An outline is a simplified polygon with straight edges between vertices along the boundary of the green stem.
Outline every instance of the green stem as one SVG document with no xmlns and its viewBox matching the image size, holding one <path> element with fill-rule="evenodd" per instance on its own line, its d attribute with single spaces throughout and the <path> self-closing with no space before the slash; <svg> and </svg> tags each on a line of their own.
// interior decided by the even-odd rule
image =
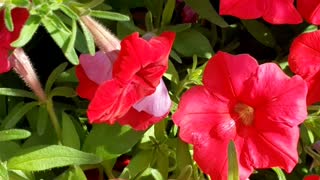
<svg viewBox="0 0 320 180">
<path fill-rule="evenodd" d="M 54 110 L 54 108 L 53 103 L 51 99 L 48 99 L 46 102 L 46 107 L 52 124 L 54 128 L 58 138 L 58 143 L 61 144 L 61 139 L 62 141 L 61 134 L 61 128 L 59 124 L 58 119 Z"/>
</svg>

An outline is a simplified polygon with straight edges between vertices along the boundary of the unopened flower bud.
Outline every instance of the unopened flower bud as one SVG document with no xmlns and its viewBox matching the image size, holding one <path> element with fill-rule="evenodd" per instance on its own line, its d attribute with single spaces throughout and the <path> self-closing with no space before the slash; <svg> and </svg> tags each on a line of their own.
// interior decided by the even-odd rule
<svg viewBox="0 0 320 180">
<path fill-rule="evenodd" d="M 28 87 L 34 92 L 41 102 L 45 102 L 47 98 L 42 88 L 38 78 L 30 61 L 28 57 L 22 48 L 16 48 L 13 52 L 11 56 L 10 55 L 9 60 L 14 70 L 25 82 Z"/>
</svg>

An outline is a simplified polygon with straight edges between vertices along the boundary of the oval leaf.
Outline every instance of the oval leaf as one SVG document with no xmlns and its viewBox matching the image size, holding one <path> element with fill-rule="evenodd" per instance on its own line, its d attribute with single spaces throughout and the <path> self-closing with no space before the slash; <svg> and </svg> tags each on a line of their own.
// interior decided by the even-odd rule
<svg viewBox="0 0 320 180">
<path fill-rule="evenodd" d="M 228 180 L 239 180 L 238 163 L 237 159 L 237 155 L 235 145 L 233 141 L 230 141 L 228 147 Z"/>
<path fill-rule="evenodd" d="M 20 129 L 9 129 L 11 130 L 6 130 L 0 131 L 0 141 L 6 141 L 22 139 L 28 138 L 31 134 L 29 131 Z"/>
<path fill-rule="evenodd" d="M 105 11 L 92 10 L 90 13 L 91 16 L 99 18 L 112 20 L 119 21 L 128 21 L 131 19 L 126 15 L 120 14 L 120 13 Z"/>
<path fill-rule="evenodd" d="M 101 159 L 95 155 L 90 153 L 86 153 L 75 149 L 64 146 L 58 145 L 51 145 L 34 151 L 23 154 L 19 156 L 16 156 L 8 160 L 8 164 L 7 165 L 9 169 L 23 170 L 30 171 L 38 171 L 45 170 L 53 168 L 66 166 L 70 165 L 93 164 L 101 163 Z"/>
<path fill-rule="evenodd" d="M 11 46 L 16 47 L 21 47 L 28 43 L 31 39 L 38 28 L 40 24 L 41 19 L 39 16 L 35 15 L 31 15 L 28 19 L 25 24 L 21 30 L 20 35 L 18 39 L 11 43 Z"/>
</svg>

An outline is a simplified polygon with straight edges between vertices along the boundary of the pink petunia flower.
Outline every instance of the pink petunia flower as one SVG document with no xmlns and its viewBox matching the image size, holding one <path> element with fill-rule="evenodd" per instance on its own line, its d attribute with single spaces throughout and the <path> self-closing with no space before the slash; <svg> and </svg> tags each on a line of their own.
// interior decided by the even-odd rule
<svg viewBox="0 0 320 180">
<path fill-rule="evenodd" d="M 318 0 L 298 0 L 297 3 L 297 8 L 303 18 L 307 20 L 306 21 L 312 24 L 319 25 L 320 25 L 320 10 L 319 12 L 320 6 L 320 1 Z"/>
<path fill-rule="evenodd" d="M 10 46 L 11 43 L 19 37 L 20 31 L 23 26 L 25 23 L 29 15 L 27 10 L 22 8 L 16 8 L 11 11 L 12 13 L 12 17 L 14 25 L 14 30 L 11 32 L 6 28 L 4 20 L 4 10 L 0 11 L 0 37 L 1 41 L 0 46 L 0 74 L 9 71 L 11 68 L 10 62 L 8 60 L 10 53 L 14 48 Z"/>
<path fill-rule="evenodd" d="M 164 83 L 162 77 L 168 66 L 168 57 L 176 34 L 170 32 L 166 32 L 157 37 L 154 37 L 147 41 L 139 37 L 138 32 L 129 36 L 122 41 L 120 50 L 116 50 L 107 52 L 97 52 L 95 56 L 85 55 L 80 55 L 80 66 L 77 67 L 76 72 L 79 79 L 79 85 L 77 89 L 78 94 L 82 97 L 91 100 L 88 109 L 88 116 L 90 123 L 103 123 L 114 124 L 116 121 L 123 125 L 129 125 L 136 130 L 144 130 L 148 128 L 153 124 L 163 119 L 168 113 L 171 105 L 171 101 Z"/>
<path fill-rule="evenodd" d="M 222 52 L 218 52 L 208 63 L 205 69 L 203 79 L 204 86 L 196 86 L 187 91 L 182 97 L 176 113 L 173 116 L 174 123 L 180 127 L 179 137 L 187 143 L 193 144 L 194 148 L 194 159 L 202 170 L 216 180 L 222 180 L 227 179 L 228 163 L 227 158 L 227 147 L 230 140 L 234 141 L 236 148 L 239 165 L 240 179 L 243 180 L 248 178 L 254 169 L 275 167 L 279 167 L 288 172 L 292 171 L 298 160 L 297 146 L 299 137 L 299 129 L 298 125 L 307 117 L 306 102 L 307 86 L 304 80 L 300 76 L 288 77 L 275 63 L 268 63 L 259 65 L 255 59 L 246 54 L 236 55 L 232 55 Z"/>
<path fill-rule="evenodd" d="M 241 19 L 253 19 L 262 18 L 266 21 L 272 24 L 298 24 L 302 22 L 302 18 L 298 12 L 295 8 L 293 4 L 294 0 L 220 0 L 220 15 L 231 15 L 237 17 Z"/>
<path fill-rule="evenodd" d="M 320 94 L 319 96 L 320 88 L 320 47 L 318 42 L 320 41 L 320 31 L 316 31 L 314 32 L 306 33 L 299 36 L 295 39 L 291 45 L 288 60 L 289 66 L 292 71 L 300 76 L 307 81 L 308 86 L 308 90 L 307 103 L 309 105 L 320 101 Z"/>
<path fill-rule="evenodd" d="M 304 176 L 304 180 L 320 180 L 320 176 L 318 175 L 309 175 L 305 177 Z"/>
</svg>

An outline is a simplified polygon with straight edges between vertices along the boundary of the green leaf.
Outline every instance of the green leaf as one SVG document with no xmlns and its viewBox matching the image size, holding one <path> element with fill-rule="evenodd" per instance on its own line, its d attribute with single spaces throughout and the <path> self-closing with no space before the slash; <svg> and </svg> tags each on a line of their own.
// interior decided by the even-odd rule
<svg viewBox="0 0 320 180">
<path fill-rule="evenodd" d="M 160 172 L 156 169 L 151 168 L 153 169 L 151 169 L 151 174 L 155 180 L 164 180 L 164 179 Z"/>
<path fill-rule="evenodd" d="M 63 111 L 62 116 L 62 141 L 63 145 L 71 147 L 75 149 L 80 149 L 80 141 L 79 136 L 72 121 L 69 116 L 65 113 Z"/>
<path fill-rule="evenodd" d="M 11 11 L 11 7 L 9 6 L 7 6 L 4 11 L 5 18 L 4 16 L 5 21 L 5 25 L 7 29 L 11 32 L 14 30 L 13 19 L 12 21 Z"/>
<path fill-rule="evenodd" d="M 286 177 L 282 170 L 279 168 L 272 168 L 275 173 L 277 174 L 278 178 L 278 180 L 286 180 Z"/>
<path fill-rule="evenodd" d="M 162 16 L 162 20 L 161 24 L 163 28 L 164 25 L 170 24 L 173 13 L 175 8 L 175 4 L 176 0 L 167 0 L 167 2 L 164 8 Z"/>
<path fill-rule="evenodd" d="M 176 32 L 176 37 L 174 45 L 174 49 L 183 56 L 187 57 L 191 57 L 194 55 L 208 59 L 212 57 L 213 53 L 213 51 L 209 41 L 204 35 L 197 31 L 192 29 L 189 29 L 189 30 L 177 33 Z"/>
<path fill-rule="evenodd" d="M 74 51 L 75 40 L 76 42 L 77 29 L 77 25 L 76 20 L 72 20 L 72 29 L 71 34 L 67 47 L 65 51 L 67 54 L 72 53 L 73 49 Z"/>
<path fill-rule="evenodd" d="M 239 180 L 238 163 L 237 158 L 237 154 L 234 142 L 232 141 L 230 141 L 228 147 L 228 180 Z"/>
<path fill-rule="evenodd" d="M 145 34 L 146 32 L 138 27 L 132 22 L 134 21 L 121 21 L 117 23 L 117 36 L 121 39 L 134 32 L 139 32 L 139 34 Z"/>
<path fill-rule="evenodd" d="M 6 166 L 6 164 L 2 162 L 0 162 L 0 176 L 1 180 L 9 180 L 9 177 L 8 172 Z"/>
<path fill-rule="evenodd" d="M 66 97 L 74 97 L 76 96 L 76 92 L 74 91 L 75 90 L 69 87 L 57 87 L 55 88 L 50 92 L 49 97 L 59 96 Z"/>
<path fill-rule="evenodd" d="M 130 179 L 136 176 L 146 170 L 150 165 L 152 161 L 154 154 L 152 150 L 141 150 L 131 159 L 130 163 L 125 169 L 122 173 L 119 178 L 125 178 L 125 176 L 127 176 L 126 172 L 129 172 L 131 178 Z"/>
<path fill-rule="evenodd" d="M 3 129 L 6 129 L 13 128 L 25 114 L 29 111 L 34 107 L 38 105 L 38 102 L 30 102 L 25 104 L 22 102 L 20 103 L 18 103 L 9 113 L 4 119 L 1 125 L 2 130 Z"/>
<path fill-rule="evenodd" d="M 71 63 L 74 65 L 78 65 L 79 63 L 78 57 L 74 48 L 71 48 L 73 49 L 67 51 L 68 43 L 69 42 L 72 35 L 70 31 L 64 24 L 56 15 L 52 15 L 48 16 L 45 16 L 45 17 L 41 19 L 42 24 L 43 24 L 50 35 L 54 40 L 59 47 L 61 48 L 64 53 L 65 56 L 69 61 Z"/>
<path fill-rule="evenodd" d="M 87 47 L 90 54 L 90 55 L 94 55 L 95 53 L 95 45 L 94 40 L 92 35 L 88 29 L 83 23 L 82 21 L 79 21 L 80 25 L 82 29 L 82 31 L 84 35 L 86 42 Z"/>
<path fill-rule="evenodd" d="M 65 146 L 57 145 L 52 145 L 39 149 L 17 156 L 15 156 L 8 160 L 8 164 L 7 165 L 9 169 L 13 169 L 29 171 L 38 171 L 45 170 L 53 168 L 66 166 L 71 165 L 94 164 L 100 163 L 101 159 L 93 154 L 84 152 L 71 148 Z"/>
<path fill-rule="evenodd" d="M 209 0 L 200 0 L 202 1 L 194 0 L 185 0 L 185 3 L 192 8 L 195 12 L 199 14 L 199 16 L 204 18 L 208 20 L 212 23 L 224 28 L 224 27 L 228 27 L 228 25 L 224 20 L 216 11 L 212 6 Z"/>
<path fill-rule="evenodd" d="M 20 146 L 16 142 L 12 141 L 2 141 L 4 142 L 0 142 L 0 159 L 4 161 L 5 161 L 14 156 L 15 155 L 17 154 L 15 153 L 21 150 Z"/>
<path fill-rule="evenodd" d="M 82 170 L 79 166 L 73 166 L 61 175 L 54 180 L 87 180 L 86 176 Z"/>
<path fill-rule="evenodd" d="M 49 115 L 45 106 L 43 105 L 41 105 L 40 107 L 39 105 L 37 116 L 36 122 L 37 120 L 37 125 L 36 129 L 39 136 L 43 135 L 47 127 L 47 123 L 49 120 Z"/>
<path fill-rule="evenodd" d="M 188 166 L 184 167 L 179 175 L 176 180 L 191 180 L 192 178 L 192 166 L 190 165 L 186 165 Z"/>
<path fill-rule="evenodd" d="M 193 162 L 191 157 L 189 149 L 189 145 L 184 142 L 179 138 L 177 140 L 176 156 L 177 168 L 175 170 L 175 174 L 181 174 L 185 168 L 186 166 L 191 165 L 192 167 Z"/>
<path fill-rule="evenodd" d="M 29 131 L 20 129 L 11 129 L 7 130 L 4 130 L 0 131 L 0 141 L 5 141 L 16 140 L 28 138 L 31 134 Z"/>
<path fill-rule="evenodd" d="M 274 47 L 276 46 L 276 42 L 270 30 L 267 26 L 260 22 L 256 20 L 242 20 L 242 22 L 245 27 L 252 36 L 258 41 L 264 45 L 268 47 Z"/>
<path fill-rule="evenodd" d="M 7 88 L 0 88 L 0 95 L 11 96 L 20 97 L 24 97 L 33 99 L 37 100 L 37 97 L 31 92 L 24 90 L 19 89 Z"/>
<path fill-rule="evenodd" d="M 145 25 L 148 32 L 149 32 L 153 31 L 154 27 L 153 26 L 153 19 L 151 11 L 148 11 L 145 16 Z"/>
<path fill-rule="evenodd" d="M 30 1 L 28 0 L 11 0 L 11 3 L 18 7 L 28 7 L 30 5 Z"/>
<path fill-rule="evenodd" d="M 66 62 L 59 65 L 59 66 L 55 68 L 49 76 L 47 81 L 45 85 L 45 90 L 46 94 L 50 94 L 49 93 L 53 85 L 56 80 L 60 75 L 66 68 L 68 64 Z"/>
<path fill-rule="evenodd" d="M 34 34 L 37 30 L 40 24 L 41 20 L 41 19 L 39 16 L 35 15 L 30 15 L 28 19 L 25 24 L 21 30 L 20 35 L 18 38 L 18 39 L 11 43 L 11 46 L 16 47 L 21 47 L 28 43 L 30 41 Z"/>
<path fill-rule="evenodd" d="M 127 126 L 121 126 L 117 124 L 113 125 L 100 124 L 98 125 L 94 125 L 91 131 L 87 137 L 84 143 L 83 148 L 84 151 L 96 153 L 98 148 L 102 148 L 109 154 L 109 158 L 113 158 L 125 153 L 129 151 L 141 138 L 143 134 L 143 132 L 137 132 L 133 130 Z"/>
<path fill-rule="evenodd" d="M 117 21 L 128 21 L 130 20 L 129 16 L 114 12 L 106 11 L 92 10 L 90 13 L 91 16 L 99 18 L 112 20 Z"/>
<path fill-rule="evenodd" d="M 167 31 L 180 32 L 190 29 L 192 24 L 190 23 L 184 23 L 186 24 L 182 24 L 170 25 L 166 26 L 163 28 Z"/>
<path fill-rule="evenodd" d="M 77 13 L 75 12 L 70 8 L 66 5 L 64 4 L 60 4 L 59 9 L 60 7 L 60 10 L 64 12 L 66 15 L 75 20 L 77 20 L 79 17 Z"/>
</svg>

